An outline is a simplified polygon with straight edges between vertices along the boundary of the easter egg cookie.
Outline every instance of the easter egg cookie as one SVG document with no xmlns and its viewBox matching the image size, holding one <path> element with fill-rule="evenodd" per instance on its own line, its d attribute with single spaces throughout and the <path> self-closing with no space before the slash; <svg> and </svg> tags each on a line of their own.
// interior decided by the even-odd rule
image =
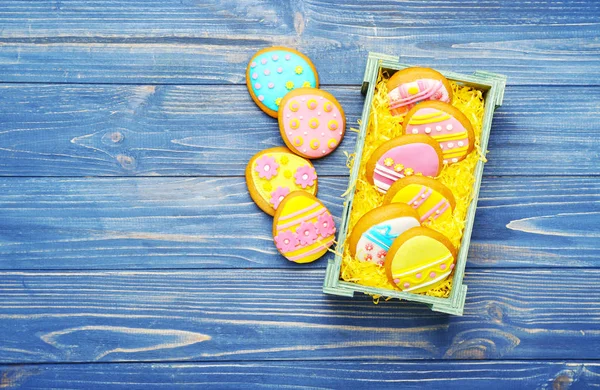
<svg viewBox="0 0 600 390">
<path fill-rule="evenodd" d="M 275 244 L 279 252 L 290 261 L 301 263 L 307 263 L 316 260 L 325 254 L 328 248 L 333 244 L 336 228 L 332 215 L 320 201 L 312 195 L 303 191 L 295 191 L 284 198 L 275 214 L 273 224 L 273 235 Z"/>
<path fill-rule="evenodd" d="M 399 203 L 408 205 L 418 212 L 421 223 L 427 223 L 434 220 L 443 221 L 450 219 L 456 204 L 452 191 L 440 182 L 432 178 L 420 176 L 412 176 L 397 180 L 390 188 L 386 194 L 384 199 L 383 204 L 392 204 Z"/>
<path fill-rule="evenodd" d="M 366 177 L 369 183 L 374 184 L 380 192 L 385 193 L 395 181 L 407 176 L 429 176 L 434 177 L 438 175 L 443 167 L 442 162 L 442 151 L 437 143 L 429 137 L 424 135 L 406 135 L 387 141 L 375 150 L 366 165 Z"/>
<path fill-rule="evenodd" d="M 473 150 L 475 138 L 471 123 L 465 115 L 459 110 L 453 106 L 447 103 L 436 101 L 430 101 L 421 103 L 410 110 L 404 118 L 403 127 L 404 134 L 424 134 L 429 136 L 438 142 L 443 152 L 443 163 L 448 164 L 455 163 L 462 160 Z"/>
<path fill-rule="evenodd" d="M 426 227 L 416 227 L 405 232 L 396 239 L 390 249 L 385 264 L 387 275 L 391 283 L 402 291 L 416 293 L 425 292 L 440 285 L 450 274 L 455 267 L 456 250 L 447 238 L 440 233 Z"/>
<path fill-rule="evenodd" d="M 344 111 L 334 96 L 327 92 L 312 88 L 300 88 L 290 92 L 282 99 L 278 115 L 279 126 L 281 135 L 285 143 L 293 152 L 306 158 L 313 159 L 324 157 L 336 149 L 344 136 L 346 125 Z"/>
<path fill-rule="evenodd" d="M 419 102 L 430 100 L 440 101 L 450 103 L 452 99 L 452 89 L 450 84 L 446 78 L 441 74 L 433 69 L 427 68 L 412 67 L 401 70 L 397 72 L 389 79 L 387 83 L 390 112 L 394 115 L 404 115 Z"/>
<path fill-rule="evenodd" d="M 257 105 L 267 114 L 276 118 L 280 104 L 285 95 L 292 90 L 302 87 L 318 88 L 319 84 L 317 71 L 309 58 L 296 50 L 284 47 L 272 47 L 259 50 L 251 59 L 246 70 L 246 83 L 251 96 Z"/>
<path fill-rule="evenodd" d="M 277 147 L 261 151 L 251 158 L 247 166 L 245 174 L 247 186 L 252 199 L 263 211 L 270 215 L 274 215 L 276 210 L 285 196 L 292 192 L 300 190 L 315 196 L 317 192 L 317 176 L 313 165 L 307 160 L 292 153 L 286 147 Z"/>
<path fill-rule="evenodd" d="M 349 246 L 351 255 L 359 260 L 363 262 L 367 261 L 383 265 L 391 245 L 396 238 L 402 233 L 412 228 L 420 226 L 418 215 L 415 210 L 404 204 L 396 203 L 379 207 L 370 211 L 361 217 L 354 227 L 349 237 Z"/>
</svg>

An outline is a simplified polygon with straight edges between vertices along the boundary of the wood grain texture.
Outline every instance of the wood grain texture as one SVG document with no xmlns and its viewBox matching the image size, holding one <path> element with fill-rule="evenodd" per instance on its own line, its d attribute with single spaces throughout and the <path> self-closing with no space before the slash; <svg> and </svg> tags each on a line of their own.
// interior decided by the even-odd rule
<svg viewBox="0 0 600 390">
<path fill-rule="evenodd" d="M 0 361 L 7 363 L 200 360 L 208 361 L 284 359 L 387 360 L 432 359 L 597 359 L 600 342 L 598 323 L 600 316 L 600 269 L 514 270 L 473 270 L 467 272 L 465 281 L 469 288 L 464 317 L 455 317 L 433 312 L 423 305 L 394 301 L 373 303 L 370 297 L 362 295 L 352 299 L 324 295 L 321 290 L 324 270 L 236 270 L 137 272 L 0 272 Z"/>
<path fill-rule="evenodd" d="M 300 265 L 286 261 L 275 249 L 271 234 L 272 218 L 260 211 L 249 198 L 244 178 L 2 178 L 0 184 L 0 269 L 88 269 L 195 268 L 322 268 L 331 254 L 316 263 Z M 468 267 L 599 267 L 600 244 L 598 229 L 600 225 L 600 181 L 596 178 L 501 177 L 484 179 L 469 254 Z M 347 177 L 320 179 L 318 196 L 332 213 L 339 225 L 342 209 L 341 194 L 346 191 Z"/>
<path fill-rule="evenodd" d="M 254 154 L 266 148 L 283 145 L 276 121 L 261 112 L 250 98 L 245 86 L 149 86 L 0 84 L 0 176 L 211 176 L 242 176 L 247 163 Z M 571 87 L 567 88 L 513 87 L 506 90 L 505 104 L 495 113 L 485 174 L 492 175 L 597 175 L 597 156 L 600 152 L 600 146 L 592 129 L 600 127 L 600 114 L 596 103 L 600 98 L 600 88 Z M 314 162 L 319 175 L 348 175 L 344 151 L 353 153 L 357 134 L 349 130 L 338 151 L 323 159 Z M 356 127 L 362 111 L 363 98 L 357 87 L 327 87 L 344 106 L 350 126 Z M 215 105 L 215 96 L 227 96 L 228 100 Z"/>
<path fill-rule="evenodd" d="M 323 84 L 357 84 L 361 83 L 367 52 L 374 51 L 400 55 L 405 63 L 470 73 L 478 69 L 507 74 L 511 84 L 578 85 L 597 85 L 600 67 L 596 41 L 600 15 L 598 3 L 592 0 L 565 3 L 542 0 L 504 3 L 490 0 L 480 2 L 436 1 L 425 5 L 417 1 L 391 1 L 337 2 L 328 0 L 284 2 L 274 0 L 253 2 L 225 1 L 136 2 L 132 1 L 37 1 L 33 6 L 13 1 L 0 1 L 0 82 L 159 83 L 200 84 L 243 83 L 245 64 L 254 52 L 266 46 L 281 45 L 296 47 L 313 59 L 322 76 Z"/>
<path fill-rule="evenodd" d="M 7 389 L 21 388 L 38 389 L 83 387 L 108 389 L 187 388 L 211 388 L 228 389 L 253 388 L 282 389 L 336 389 L 343 388 L 364 389 L 368 388 L 387 389 L 446 389 L 459 389 L 484 388 L 488 390 L 525 389 L 585 389 L 600 386 L 600 364 L 596 361 L 551 362 L 543 361 L 500 361 L 490 362 L 400 362 L 380 361 L 376 362 L 312 361 L 280 362 L 275 361 L 253 362 L 210 363 L 114 364 L 38 365 L 0 366 L 0 384 Z"/>
</svg>

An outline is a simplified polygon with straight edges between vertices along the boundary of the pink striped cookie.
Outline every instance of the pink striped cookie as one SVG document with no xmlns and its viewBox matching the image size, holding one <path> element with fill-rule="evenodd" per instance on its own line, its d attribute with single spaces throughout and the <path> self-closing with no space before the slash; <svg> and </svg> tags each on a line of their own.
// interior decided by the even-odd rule
<svg viewBox="0 0 600 390">
<path fill-rule="evenodd" d="M 421 103 L 413 108 L 406 114 L 403 124 L 403 132 L 406 134 L 423 134 L 431 137 L 440 144 L 439 145 L 443 152 L 443 160 L 444 164 L 450 164 L 458 162 L 464 159 L 474 148 L 475 136 L 470 121 L 460 110 L 449 104 L 437 101 L 429 101 Z"/>
<path fill-rule="evenodd" d="M 387 83 L 390 113 L 395 116 L 406 114 L 410 109 L 420 102 L 429 100 L 440 101 L 450 103 L 452 100 L 452 89 L 450 84 L 446 78 L 438 72 L 429 68 L 422 68 L 415 67 L 403 69 L 397 72 L 389 79 Z"/>
<path fill-rule="evenodd" d="M 369 183 L 375 185 L 378 191 L 385 193 L 396 180 L 409 176 L 427 176 L 434 177 L 438 176 L 443 166 L 442 161 L 442 151 L 437 143 L 432 138 L 425 135 L 405 135 L 388 141 L 383 144 L 374 151 L 366 165 L 366 177 Z"/>
</svg>

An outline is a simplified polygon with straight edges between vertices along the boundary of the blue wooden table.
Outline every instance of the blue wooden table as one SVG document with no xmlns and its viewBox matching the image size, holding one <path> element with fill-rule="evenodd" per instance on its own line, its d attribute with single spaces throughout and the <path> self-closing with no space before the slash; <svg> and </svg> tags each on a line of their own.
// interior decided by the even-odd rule
<svg viewBox="0 0 600 390">
<path fill-rule="evenodd" d="M 6 0 L 0 1 L 0 388 L 246 388 L 382 388 L 579 389 L 600 385 L 600 7 L 599 1 L 407 1 L 145 0 Z M 359 90 L 368 51 L 400 55 L 402 62 L 464 73 L 485 70 L 509 76 L 503 106 L 496 112 L 465 282 L 469 287 L 464 317 L 450 317 L 415 304 L 393 301 L 373 304 L 371 297 L 342 298 L 322 295 L 325 260 L 298 267 L 278 256 L 270 235 L 271 219 L 251 203 L 243 176 L 246 163 L 257 150 L 282 145 L 276 122 L 257 109 L 244 86 L 246 62 L 255 51 L 270 45 L 294 46 L 314 60 L 324 88 L 339 97 L 351 124 L 358 121 L 364 100 Z M 356 134 L 349 131 L 339 151 L 315 164 L 320 177 L 319 196 L 339 221 L 348 175 L 343 151 L 352 151 Z"/>
</svg>

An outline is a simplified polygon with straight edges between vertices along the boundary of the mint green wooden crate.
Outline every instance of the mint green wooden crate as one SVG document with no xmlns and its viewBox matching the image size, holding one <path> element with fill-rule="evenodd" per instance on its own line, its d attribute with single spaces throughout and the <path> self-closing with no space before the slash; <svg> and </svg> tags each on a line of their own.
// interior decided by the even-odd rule
<svg viewBox="0 0 600 390">
<path fill-rule="evenodd" d="M 458 315 L 462 315 L 466 297 L 467 287 L 463 282 L 464 274 L 483 170 L 484 163 L 480 161 L 477 165 L 475 171 L 476 179 L 473 190 L 474 198 L 468 210 L 466 223 L 455 269 L 452 292 L 448 298 L 439 298 L 402 292 L 398 290 L 366 287 L 355 283 L 340 280 L 340 273 L 342 258 L 338 255 L 328 263 L 323 291 L 328 294 L 352 297 L 355 292 L 373 294 L 426 304 L 434 311 Z M 493 115 L 496 108 L 502 104 L 506 80 L 506 76 L 480 71 L 476 71 L 472 76 L 449 72 L 441 72 L 445 77 L 458 83 L 474 87 L 482 91 L 485 101 L 485 108 L 481 140 L 481 146 L 483 150 L 487 150 Z M 362 154 L 374 92 L 378 75 L 381 70 L 396 71 L 410 66 L 398 63 L 399 57 L 376 53 L 369 53 L 361 91 L 366 96 L 362 114 L 360 129 L 354 153 L 357 157 Z M 347 234 L 349 217 L 355 192 L 350 190 L 345 200 L 345 205 L 338 234 L 338 252 L 343 253 L 344 244 Z M 360 158 L 355 158 L 349 181 L 349 188 L 354 188 L 359 172 Z"/>
</svg>

